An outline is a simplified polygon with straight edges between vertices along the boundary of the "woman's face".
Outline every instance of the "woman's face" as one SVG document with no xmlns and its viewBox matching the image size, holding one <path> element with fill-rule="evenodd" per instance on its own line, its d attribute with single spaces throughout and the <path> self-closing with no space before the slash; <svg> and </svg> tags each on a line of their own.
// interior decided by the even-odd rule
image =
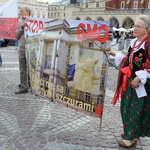
<svg viewBox="0 0 150 150">
<path fill-rule="evenodd" d="M 143 20 L 137 20 L 135 23 L 133 31 L 133 35 L 138 38 L 143 37 L 148 35 L 148 30 L 146 24 Z"/>
</svg>

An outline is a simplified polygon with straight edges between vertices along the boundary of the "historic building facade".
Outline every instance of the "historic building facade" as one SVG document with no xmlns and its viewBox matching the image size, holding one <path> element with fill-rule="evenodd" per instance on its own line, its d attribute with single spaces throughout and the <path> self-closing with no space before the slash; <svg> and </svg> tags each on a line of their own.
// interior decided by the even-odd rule
<svg viewBox="0 0 150 150">
<path fill-rule="evenodd" d="M 18 0 L 18 12 L 22 6 L 28 6 L 31 10 L 31 17 L 40 18 L 48 18 L 48 3 L 43 3 L 36 0 Z M 20 14 L 19 17 L 20 19 Z M 19 15 L 19 12 L 18 13 Z"/>
<path fill-rule="evenodd" d="M 150 13 L 150 0 L 62 0 L 62 2 L 52 3 L 54 4 L 43 3 L 36 0 L 18 0 L 18 12 L 21 6 L 26 6 L 30 7 L 32 11 L 31 16 L 31 17 L 44 18 L 50 18 L 65 19 L 86 20 L 100 20 L 111 21 L 114 23 L 114 27 L 123 27 L 127 29 L 131 28 L 133 26 L 135 19 L 138 15 L 143 14 L 149 15 Z M 2 3 L 8 0 L 0 0 L 1 4 Z"/>
<path fill-rule="evenodd" d="M 49 5 L 48 17 L 51 18 L 63 19 L 67 18 L 66 15 L 67 13 L 66 8 L 70 3 L 68 1 L 64 1 L 66 2 L 56 3 Z"/>
<path fill-rule="evenodd" d="M 76 19 L 81 20 L 79 19 L 86 20 L 98 20 L 113 21 L 115 27 L 123 27 L 127 29 L 131 28 L 133 26 L 135 19 L 138 15 L 143 14 L 149 15 L 150 13 L 150 0 L 84 0 L 80 3 L 79 0 L 74 0 L 74 3 L 70 4 L 70 0 L 66 1 L 68 0 L 63 0 L 63 2 L 59 2 L 49 5 L 49 18 L 53 18 L 64 19 L 64 18 L 71 19 Z M 67 2 L 69 1 L 69 5 Z"/>
<path fill-rule="evenodd" d="M 113 0 L 106 2 L 106 8 L 105 6 L 106 10 L 119 9 L 123 9 L 121 10 L 128 9 L 136 9 L 140 8 L 144 9 L 145 7 L 145 9 L 149 8 L 149 0 L 116 0 L 118 1 L 114 0 Z"/>
</svg>

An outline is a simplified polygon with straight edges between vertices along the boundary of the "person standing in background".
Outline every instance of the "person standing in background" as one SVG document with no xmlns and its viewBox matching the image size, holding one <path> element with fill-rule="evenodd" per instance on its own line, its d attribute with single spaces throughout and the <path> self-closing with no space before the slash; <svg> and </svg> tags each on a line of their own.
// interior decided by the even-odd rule
<svg viewBox="0 0 150 150">
<path fill-rule="evenodd" d="M 22 21 L 18 23 L 18 26 L 15 34 L 17 41 L 18 39 L 18 44 L 19 60 L 20 76 L 20 86 L 19 90 L 14 93 L 16 94 L 21 94 L 26 93 L 28 92 L 27 77 L 27 69 L 26 62 L 25 47 L 25 43 L 24 32 L 25 22 L 26 18 L 30 16 L 31 15 L 31 11 L 29 7 L 24 7 L 20 8 L 20 14 L 22 18 Z"/>
<path fill-rule="evenodd" d="M 116 31 L 116 45 L 119 41 L 120 37 L 119 31 Z"/>
<path fill-rule="evenodd" d="M 3 39 L 1 37 L 0 40 L 0 48 L 2 44 L 3 43 Z"/>
<path fill-rule="evenodd" d="M 0 52 L 0 67 L 2 64 L 2 57 Z M 3 43 L 3 39 L 1 37 L 0 40 L 0 48 L 2 44 Z"/>
<path fill-rule="evenodd" d="M 137 17 L 134 27 L 133 32 L 134 37 L 135 37 L 131 42 L 128 50 L 128 54 L 125 57 L 120 54 L 118 54 L 113 51 L 107 53 L 115 57 L 115 61 L 116 65 L 120 67 L 118 75 L 118 83 L 116 91 L 114 97 L 111 104 L 115 105 L 117 100 L 118 100 L 120 95 L 121 95 L 121 101 L 120 108 L 123 126 L 123 131 L 125 132 L 121 134 L 122 140 L 118 142 L 119 146 L 128 148 L 133 146 L 137 144 L 139 138 L 142 137 L 150 137 L 150 18 L 145 15 L 141 15 Z"/>
</svg>

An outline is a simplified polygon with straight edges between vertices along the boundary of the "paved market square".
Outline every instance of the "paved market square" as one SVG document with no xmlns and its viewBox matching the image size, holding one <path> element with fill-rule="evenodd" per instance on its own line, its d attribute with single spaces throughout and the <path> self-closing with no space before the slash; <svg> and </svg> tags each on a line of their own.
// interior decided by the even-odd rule
<svg viewBox="0 0 150 150">
<path fill-rule="evenodd" d="M 123 131 L 119 108 L 120 103 L 118 102 L 116 106 L 112 106 L 111 101 L 115 90 L 117 79 L 117 70 L 113 67 L 109 66 L 108 69 L 107 87 L 104 105 L 102 124 L 102 128 L 99 133 L 99 127 L 100 119 L 95 117 L 89 116 L 66 107 L 56 102 L 52 102 L 41 97 L 33 95 L 30 91 L 26 94 L 15 95 L 15 92 L 18 88 L 19 71 L 18 62 L 18 53 L 16 47 L 8 46 L 10 47 L 0 48 L 0 51 L 3 59 L 3 63 L 0 67 L 0 150 L 126 150 L 118 146 L 117 141 L 121 139 L 120 135 Z M 135 147 L 130 148 L 130 150 L 150 150 L 150 138 L 145 137 L 140 139 L 138 143 Z M 111 48 L 117 49 L 117 45 Z"/>
</svg>

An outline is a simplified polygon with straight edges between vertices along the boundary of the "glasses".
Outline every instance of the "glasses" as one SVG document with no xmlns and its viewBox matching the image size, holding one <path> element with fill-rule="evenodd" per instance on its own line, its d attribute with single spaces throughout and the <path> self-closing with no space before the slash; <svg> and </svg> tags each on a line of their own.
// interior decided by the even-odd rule
<svg viewBox="0 0 150 150">
<path fill-rule="evenodd" d="M 133 28 L 145 28 L 147 27 L 143 27 L 138 25 L 133 25 Z"/>
</svg>

